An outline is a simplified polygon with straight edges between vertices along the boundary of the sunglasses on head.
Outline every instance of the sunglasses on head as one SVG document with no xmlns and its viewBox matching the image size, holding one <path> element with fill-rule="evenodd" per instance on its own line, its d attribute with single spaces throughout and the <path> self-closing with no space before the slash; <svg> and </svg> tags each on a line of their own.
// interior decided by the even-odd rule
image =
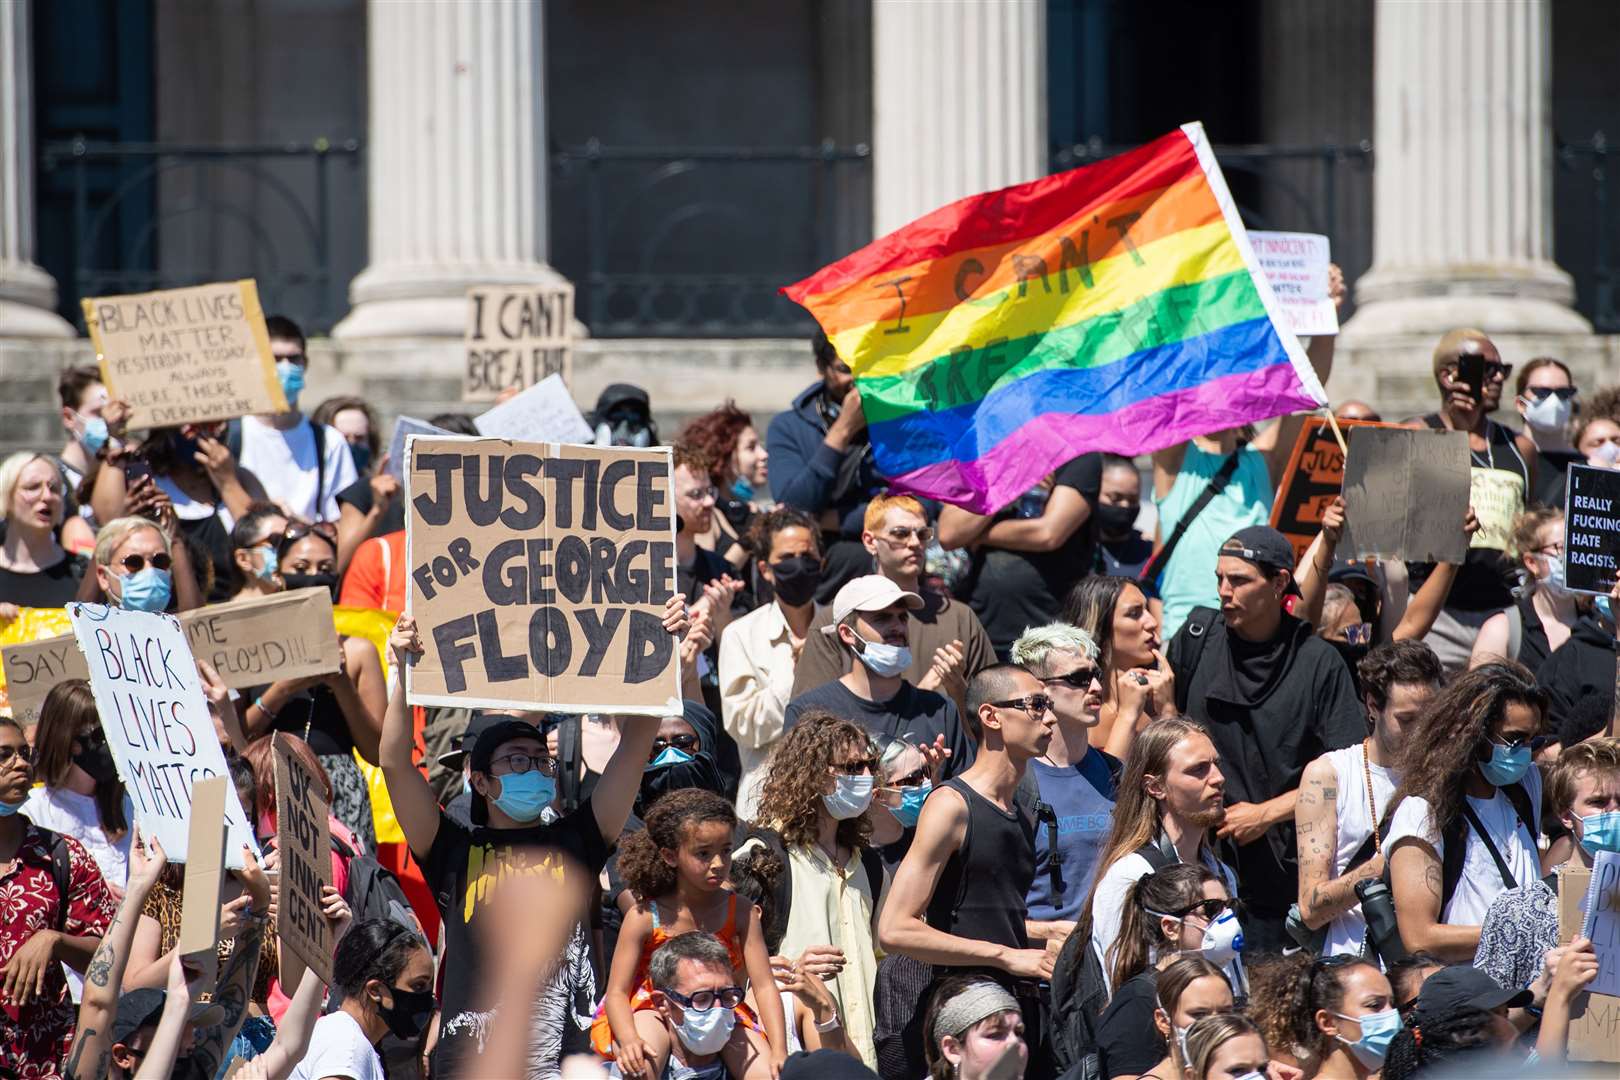
<svg viewBox="0 0 1620 1080">
<path fill-rule="evenodd" d="M 284 550 L 300 540 L 312 534 L 320 537 L 337 546 L 337 533 L 335 525 L 329 522 L 322 521 L 313 523 L 291 522 L 276 540 L 278 549 Z"/>
<path fill-rule="evenodd" d="M 166 573 L 171 569 L 172 561 L 170 555 L 161 552 L 148 557 L 137 554 L 131 554 L 121 560 L 121 564 L 129 574 L 140 573 L 149 563 L 153 568 Z"/>
</svg>

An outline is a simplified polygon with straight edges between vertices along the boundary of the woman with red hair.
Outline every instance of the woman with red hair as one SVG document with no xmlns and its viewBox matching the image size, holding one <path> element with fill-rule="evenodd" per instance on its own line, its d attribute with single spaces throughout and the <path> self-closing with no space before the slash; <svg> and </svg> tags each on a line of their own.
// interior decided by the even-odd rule
<svg viewBox="0 0 1620 1080">
<path fill-rule="evenodd" d="M 749 414 L 738 408 L 734 401 L 728 400 L 723 406 L 688 423 L 677 441 L 700 452 L 714 463 L 711 477 L 718 491 L 716 500 L 719 511 L 708 535 L 698 538 L 699 545 L 710 549 L 740 570 L 748 565 L 749 555 L 742 542 L 753 516 L 765 507 L 761 494 L 768 481 L 768 455 Z"/>
</svg>

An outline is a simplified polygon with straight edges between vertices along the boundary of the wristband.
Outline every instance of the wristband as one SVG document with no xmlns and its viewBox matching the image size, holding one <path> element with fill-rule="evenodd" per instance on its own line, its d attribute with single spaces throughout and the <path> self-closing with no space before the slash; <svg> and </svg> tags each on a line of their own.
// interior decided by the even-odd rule
<svg viewBox="0 0 1620 1080">
<path fill-rule="evenodd" d="M 264 698 L 262 695 L 255 698 L 253 706 L 257 707 L 267 717 L 273 721 L 276 717 L 276 713 L 268 708 L 264 702 Z"/>
<path fill-rule="evenodd" d="M 825 1022 L 817 1022 L 814 1028 L 819 1032 L 828 1032 L 837 1029 L 841 1027 L 841 1021 L 836 1011 L 835 1011 L 830 1019 Z"/>
</svg>

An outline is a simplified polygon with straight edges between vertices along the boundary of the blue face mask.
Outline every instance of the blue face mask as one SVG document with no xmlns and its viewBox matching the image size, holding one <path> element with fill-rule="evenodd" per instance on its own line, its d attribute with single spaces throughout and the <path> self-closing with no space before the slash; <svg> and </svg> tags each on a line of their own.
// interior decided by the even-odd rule
<svg viewBox="0 0 1620 1080">
<path fill-rule="evenodd" d="M 914 828 L 918 822 L 924 801 L 932 789 L 931 783 L 925 780 L 921 785 L 900 789 L 902 794 L 901 803 L 898 807 L 889 807 L 891 813 L 907 828 Z"/>
<path fill-rule="evenodd" d="M 664 750 L 648 763 L 647 770 L 652 770 L 670 766 L 688 763 L 695 760 L 693 755 L 673 746 L 666 746 Z"/>
<path fill-rule="evenodd" d="M 172 590 L 170 573 L 153 567 L 149 567 L 138 572 L 121 577 L 119 604 L 122 609 L 150 612 L 164 611 L 170 602 Z"/>
<path fill-rule="evenodd" d="M 731 493 L 738 499 L 745 502 L 753 499 L 756 491 L 750 481 L 743 477 L 739 476 L 733 482 L 731 486 Z"/>
<path fill-rule="evenodd" d="M 81 413 L 80 418 L 84 430 L 78 435 L 78 440 L 87 452 L 95 455 L 109 441 L 109 430 L 105 419 L 99 416 L 84 417 Z"/>
<path fill-rule="evenodd" d="M 1620 852 L 1620 811 L 1610 811 L 1580 818 L 1582 829 L 1581 845 L 1589 852 L 1595 854 L 1601 852 Z"/>
<path fill-rule="evenodd" d="M 464 773 L 463 777 L 462 788 L 463 793 L 471 794 L 473 790 L 470 781 L 470 776 Z"/>
<path fill-rule="evenodd" d="M 0 802 L 0 818 L 13 816 L 19 812 L 25 803 L 9 804 Z"/>
<path fill-rule="evenodd" d="M 1517 782 L 1526 772 L 1531 762 L 1531 748 L 1527 745 L 1509 748 L 1492 742 L 1490 760 L 1480 764 L 1481 775 L 1493 786 L 1500 787 Z"/>
<path fill-rule="evenodd" d="M 270 580 L 277 572 L 279 565 L 277 550 L 274 546 L 266 546 L 261 549 L 263 557 L 263 564 L 256 572 L 256 576 L 262 580 Z"/>
<path fill-rule="evenodd" d="M 303 365 L 288 360 L 278 360 L 276 364 L 276 372 L 284 394 L 290 407 L 295 407 L 299 395 L 305 384 L 305 370 Z"/>
<path fill-rule="evenodd" d="M 510 818 L 521 823 L 528 823 L 538 819 L 545 807 L 553 801 L 556 791 L 554 779 L 532 770 L 521 774 L 512 773 L 498 777 L 502 793 L 493 800 L 495 806 Z"/>
<path fill-rule="evenodd" d="M 845 820 L 856 817 L 865 812 L 871 802 L 874 792 L 874 778 L 869 775 L 853 776 L 841 775 L 836 778 L 834 793 L 823 796 L 823 802 L 829 814 L 836 820 Z"/>
<path fill-rule="evenodd" d="M 1378 1070 L 1382 1067 L 1393 1039 L 1403 1028 L 1403 1022 L 1398 1011 L 1392 1008 L 1385 1011 L 1358 1017 L 1350 1017 L 1343 1014 L 1333 1013 L 1339 1018 L 1360 1024 L 1361 1038 L 1353 1042 L 1340 1035 L 1338 1039 L 1346 1044 L 1361 1063 L 1370 1070 Z"/>
</svg>

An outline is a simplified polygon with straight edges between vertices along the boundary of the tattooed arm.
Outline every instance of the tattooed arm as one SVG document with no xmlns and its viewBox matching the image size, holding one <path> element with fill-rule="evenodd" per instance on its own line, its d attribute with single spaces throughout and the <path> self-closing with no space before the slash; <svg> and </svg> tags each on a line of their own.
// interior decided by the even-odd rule
<svg viewBox="0 0 1620 1080">
<path fill-rule="evenodd" d="M 130 872 L 124 898 L 85 971 L 83 994 L 76 1027 L 76 1035 L 69 1056 L 65 1076 L 70 1080 L 106 1076 L 109 1070 L 110 1032 L 134 933 L 144 904 L 166 863 L 165 853 L 155 837 L 148 841 L 137 833 L 131 843 Z"/>
<path fill-rule="evenodd" d="M 1391 883 L 1400 936 L 1407 950 L 1429 952 L 1451 963 L 1470 963 L 1478 948 L 1481 930 L 1480 925 L 1458 926 L 1441 922 L 1443 881 L 1441 857 L 1431 845 L 1418 837 L 1403 837 L 1393 847 L 1390 855 Z"/>
<path fill-rule="evenodd" d="M 1297 849 L 1300 872 L 1298 900 L 1302 918 L 1311 929 L 1319 929 L 1360 903 L 1353 889 L 1359 881 L 1377 877 L 1383 873 L 1384 857 L 1379 853 L 1344 875 L 1335 878 L 1338 846 L 1337 797 L 1337 777 L 1329 761 L 1324 757 L 1314 760 L 1304 771 L 1295 810 Z"/>
<path fill-rule="evenodd" d="M 231 955 L 224 962 L 219 974 L 213 1002 L 223 1007 L 224 1015 L 216 1025 L 197 1029 L 194 1048 L 188 1056 L 187 1076 L 207 1080 L 217 1075 L 225 1053 L 247 1016 L 252 986 L 257 973 L 271 895 L 269 881 L 250 849 L 243 845 L 244 869 L 232 872 L 242 881 L 251 899 L 250 909 L 242 930 L 237 934 Z"/>
</svg>

